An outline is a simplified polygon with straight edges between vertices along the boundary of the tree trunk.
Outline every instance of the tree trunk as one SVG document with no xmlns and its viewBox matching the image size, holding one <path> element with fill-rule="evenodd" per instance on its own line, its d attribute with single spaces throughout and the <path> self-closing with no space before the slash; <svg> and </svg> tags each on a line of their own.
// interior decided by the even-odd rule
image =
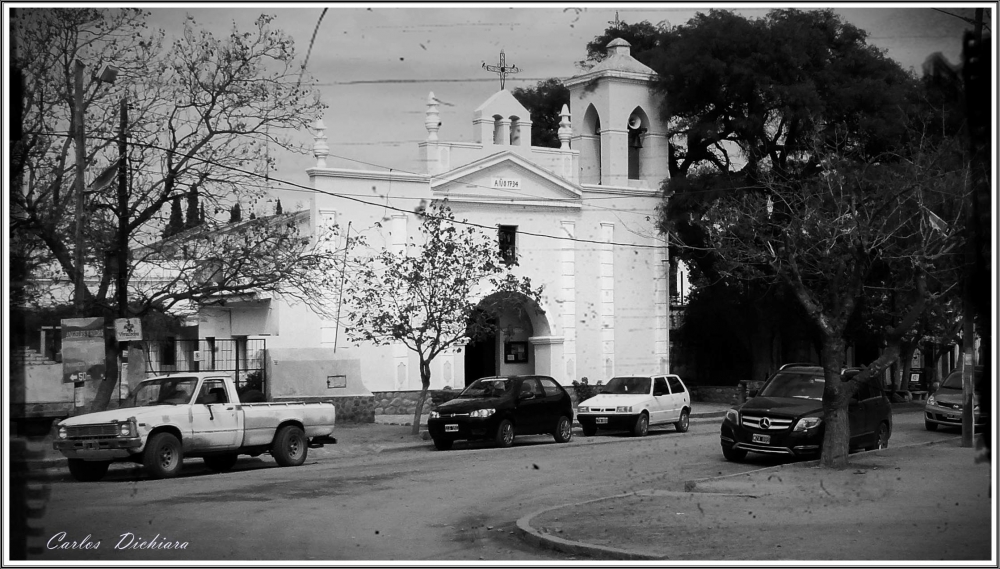
<svg viewBox="0 0 1000 569">
<path fill-rule="evenodd" d="M 98 388 L 94 399 L 88 408 L 88 412 L 94 412 L 106 410 L 108 408 L 118 382 L 118 343 L 113 332 L 109 335 L 105 336 L 105 361 L 106 363 L 104 379 L 98 384 Z"/>
<path fill-rule="evenodd" d="M 431 376 L 429 362 L 425 361 L 421 356 L 420 363 L 420 369 L 422 389 L 417 401 L 411 430 L 411 434 L 415 435 L 419 434 L 420 426 L 420 420 L 423 408 L 429 387 Z"/>
<path fill-rule="evenodd" d="M 834 468 L 845 468 L 848 463 L 849 441 L 849 424 L 847 406 L 851 391 L 841 379 L 841 371 L 845 360 L 846 344 L 842 338 L 832 338 L 828 337 L 823 339 L 822 350 L 825 383 L 823 397 L 823 414 L 824 434 L 820 462 L 821 467 Z"/>
</svg>

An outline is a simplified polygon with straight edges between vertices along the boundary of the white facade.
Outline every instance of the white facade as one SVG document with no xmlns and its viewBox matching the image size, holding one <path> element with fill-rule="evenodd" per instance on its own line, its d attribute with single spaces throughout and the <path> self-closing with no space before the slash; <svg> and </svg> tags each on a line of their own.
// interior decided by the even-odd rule
<svg viewBox="0 0 1000 569">
<path fill-rule="evenodd" d="M 660 184 L 667 176 L 666 130 L 648 86 L 655 74 L 630 56 L 628 43 L 618 39 L 609 46 L 609 57 L 589 72 L 565 82 L 571 93 L 571 104 L 563 109 L 559 149 L 530 146 L 530 115 L 506 89 L 496 93 L 472 113 L 473 143 L 439 141 L 440 112 L 433 92 L 428 98 L 424 121 L 429 136 L 419 146 L 425 172 L 380 172 L 326 167 L 327 137 L 347 137 L 317 120 L 315 139 L 316 166 L 306 171 L 315 190 L 310 201 L 311 229 L 335 222 L 343 232 L 350 222 L 352 235 L 363 231 L 370 245 L 400 248 L 419 231 L 416 211 L 422 202 L 446 198 L 457 219 L 514 233 L 518 265 L 514 270 L 544 288 L 540 305 L 518 317 L 509 314 L 500 320 L 501 331 L 493 341 L 445 353 L 433 362 L 431 388 L 460 387 L 484 374 L 535 373 L 550 375 L 566 385 L 585 376 L 593 383 L 621 373 L 667 373 L 669 301 L 666 241 L 655 229 L 656 210 L 661 201 Z M 385 347 L 348 345 L 342 322 L 339 329 L 335 316 L 321 316 L 302 304 L 291 305 L 272 299 L 220 308 L 205 308 L 199 316 L 199 337 L 267 336 L 268 348 L 328 348 L 333 359 L 358 360 L 365 387 L 373 391 L 420 389 L 417 356 L 401 345 Z M 524 348 L 528 361 L 507 360 L 519 348 Z"/>
</svg>

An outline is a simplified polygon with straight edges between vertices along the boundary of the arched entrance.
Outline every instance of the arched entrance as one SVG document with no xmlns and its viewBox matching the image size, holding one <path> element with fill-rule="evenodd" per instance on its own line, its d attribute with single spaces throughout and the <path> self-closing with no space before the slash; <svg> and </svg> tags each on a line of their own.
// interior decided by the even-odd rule
<svg viewBox="0 0 1000 569">
<path fill-rule="evenodd" d="M 523 295 L 516 295 L 503 301 L 503 306 L 496 321 L 497 332 L 470 342 L 465 349 L 465 386 L 479 378 L 497 375 L 532 374 L 538 373 L 535 347 L 531 339 L 540 336 L 548 337 L 550 329 L 547 318 L 539 306 Z M 478 305 L 478 309 L 485 311 L 499 299 L 495 294 L 482 300 Z"/>
</svg>

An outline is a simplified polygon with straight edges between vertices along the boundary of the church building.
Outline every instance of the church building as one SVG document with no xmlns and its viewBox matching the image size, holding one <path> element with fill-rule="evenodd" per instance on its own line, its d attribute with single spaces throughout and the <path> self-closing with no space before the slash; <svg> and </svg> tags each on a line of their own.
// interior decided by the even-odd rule
<svg viewBox="0 0 1000 569">
<path fill-rule="evenodd" d="M 431 389 L 464 387 L 476 378 L 491 375 L 539 373 L 549 375 L 566 385 L 586 377 L 592 384 L 619 375 L 669 372 L 669 307 L 667 242 L 656 228 L 656 211 L 661 202 L 660 183 L 667 178 L 667 131 L 649 87 L 656 73 L 630 56 L 630 44 L 618 38 L 608 45 L 608 57 L 586 72 L 563 82 L 570 92 L 570 104 L 563 107 L 558 136 L 561 148 L 531 146 L 531 116 L 509 91 L 502 88 L 471 113 L 472 142 L 440 141 L 441 110 L 433 92 L 428 96 L 423 121 L 427 135 L 417 148 L 424 167 L 423 172 L 377 171 L 327 167 L 327 135 L 321 119 L 314 127 L 316 165 L 306 170 L 314 191 L 308 201 L 308 227 L 315 232 L 335 222 L 342 232 L 350 224 L 352 234 L 364 233 L 370 246 L 402 248 L 419 231 L 419 205 L 446 198 L 457 219 L 492 228 L 499 251 L 515 264 L 514 273 L 544 287 L 539 305 L 525 299 L 524 309 L 503 316 L 496 336 L 445 353 L 433 361 Z M 265 337 L 268 350 L 312 348 L 326 351 L 329 359 L 341 363 L 371 391 L 415 390 L 421 387 L 416 355 L 403 346 L 352 345 L 346 341 L 347 310 L 343 307 L 339 324 L 335 315 L 319 315 L 306 306 L 273 299 L 259 299 L 220 307 L 203 307 L 199 317 L 199 337 Z"/>
</svg>

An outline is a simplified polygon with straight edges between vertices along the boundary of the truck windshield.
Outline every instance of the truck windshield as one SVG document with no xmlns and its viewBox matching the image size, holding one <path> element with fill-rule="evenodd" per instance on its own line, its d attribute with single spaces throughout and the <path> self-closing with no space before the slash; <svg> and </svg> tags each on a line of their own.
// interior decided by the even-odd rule
<svg viewBox="0 0 1000 569">
<path fill-rule="evenodd" d="M 779 372 L 768 381 L 758 394 L 758 396 L 769 397 L 783 397 L 822 400 L 825 381 L 822 373 Z"/>
<path fill-rule="evenodd" d="M 486 397 L 493 398 L 501 397 L 511 392 L 513 383 L 511 380 L 504 378 L 481 378 L 469 385 L 458 397 L 463 398 L 482 398 Z"/>
<path fill-rule="evenodd" d="M 647 394 L 650 392 L 651 380 L 649 377 L 614 377 L 601 389 L 601 393 L 608 394 Z"/>
<path fill-rule="evenodd" d="M 159 378 L 142 382 L 129 396 L 123 403 L 122 407 L 136 407 L 158 405 L 173 405 L 190 403 L 197 384 L 197 378 L 179 376 L 175 377 Z"/>
</svg>

